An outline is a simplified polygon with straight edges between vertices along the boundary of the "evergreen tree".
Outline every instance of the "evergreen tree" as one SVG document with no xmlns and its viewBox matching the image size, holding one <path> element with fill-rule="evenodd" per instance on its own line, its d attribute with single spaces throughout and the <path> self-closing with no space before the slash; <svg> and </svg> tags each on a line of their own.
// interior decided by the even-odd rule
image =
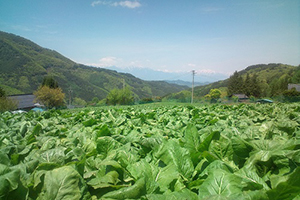
<svg viewBox="0 0 300 200">
<path fill-rule="evenodd" d="M 299 84 L 300 82 L 300 65 L 299 65 L 296 70 L 291 79 L 290 83 Z"/>
<path fill-rule="evenodd" d="M 58 84 L 52 76 L 45 76 L 42 83 L 42 86 L 48 86 L 50 88 L 54 89 L 58 88 Z"/>
<path fill-rule="evenodd" d="M 233 94 L 239 93 L 243 93 L 244 92 L 243 89 L 244 84 L 243 82 L 243 78 L 239 75 L 237 71 L 236 70 L 232 76 L 230 76 L 228 84 L 228 95 L 231 96 Z"/>
<path fill-rule="evenodd" d="M 250 85 L 249 90 L 250 91 L 248 96 L 260 97 L 261 95 L 261 88 L 258 80 L 258 76 L 255 74 L 251 77 L 250 81 Z"/>
<path fill-rule="evenodd" d="M 251 96 L 251 91 L 252 93 L 251 89 L 252 90 L 251 82 L 252 82 L 250 77 L 249 74 L 250 73 L 247 73 L 246 78 L 243 85 L 244 89 L 243 89 L 245 94 L 248 96 Z"/>
</svg>

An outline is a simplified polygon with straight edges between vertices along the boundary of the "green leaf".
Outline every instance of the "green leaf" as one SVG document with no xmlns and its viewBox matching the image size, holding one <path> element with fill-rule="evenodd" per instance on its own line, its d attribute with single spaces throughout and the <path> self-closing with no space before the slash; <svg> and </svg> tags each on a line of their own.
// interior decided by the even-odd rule
<svg viewBox="0 0 300 200">
<path fill-rule="evenodd" d="M 18 199 L 22 200 L 27 198 L 28 194 L 28 189 L 22 185 L 20 178 L 20 170 L 15 169 L 11 169 L 8 167 L 4 165 L 0 164 L 0 199 Z"/>
<path fill-rule="evenodd" d="M 256 172 L 248 168 L 244 167 L 234 174 L 236 175 L 241 178 L 242 178 L 243 190 L 260 190 L 262 189 L 267 190 L 271 189 L 269 187 L 262 178 L 260 178 Z"/>
<path fill-rule="evenodd" d="M 127 187 L 125 187 L 115 191 L 109 192 L 102 196 L 102 199 L 137 199 L 141 197 L 142 195 L 146 194 L 146 185 L 145 180 L 146 179 L 142 178 L 138 180 L 137 180 L 134 185 Z"/>
<path fill-rule="evenodd" d="M 97 120 L 92 118 L 90 119 L 89 119 L 81 123 L 86 127 L 89 127 L 94 125 L 97 124 Z"/>
<path fill-rule="evenodd" d="M 208 135 L 208 136 L 203 139 L 199 147 L 198 146 L 198 151 L 200 152 L 207 151 L 213 139 L 214 140 L 218 140 L 220 137 L 220 132 L 218 131 L 214 131 L 212 132 Z"/>
<path fill-rule="evenodd" d="M 37 123 L 33 129 L 32 133 L 35 135 L 39 135 L 43 130 L 42 125 L 39 123 Z"/>
<path fill-rule="evenodd" d="M 249 153 L 252 151 L 253 147 L 247 142 L 241 138 L 236 136 L 237 137 L 232 137 L 231 140 L 232 147 L 235 154 L 240 157 L 245 158 L 249 157 Z"/>
<path fill-rule="evenodd" d="M 174 164 L 181 175 L 187 179 L 191 178 L 192 174 L 194 170 L 193 164 L 188 150 L 184 148 L 180 147 L 178 141 L 174 140 L 169 140 L 169 141 L 156 150 L 154 154 L 156 158 L 162 160 L 166 165 L 170 164 Z"/>
<path fill-rule="evenodd" d="M 182 191 L 177 191 L 169 193 L 167 192 L 164 194 L 152 194 L 146 195 L 147 199 L 150 200 L 180 200 L 184 199 L 189 200 L 197 200 L 199 199 L 196 193 L 193 192 L 185 188 L 186 189 L 180 190 Z"/>
<path fill-rule="evenodd" d="M 292 199 L 300 194 L 300 167 L 297 167 L 294 171 L 294 172 L 284 177 L 286 178 L 281 180 L 285 180 L 277 184 L 276 187 L 272 188 L 271 190 L 267 191 L 267 196 L 268 194 L 269 199 L 275 200 L 284 199 Z"/>
<path fill-rule="evenodd" d="M 46 172 L 45 175 L 43 186 L 42 190 L 38 197 L 38 200 L 55 200 L 80 199 L 82 195 L 80 186 L 82 187 L 80 183 L 80 176 L 77 172 L 76 170 L 69 166 L 63 166 L 65 167 L 58 168 L 51 171 Z"/>
<path fill-rule="evenodd" d="M 211 171 L 211 172 L 207 178 L 199 188 L 199 196 L 201 199 L 204 198 L 215 195 L 220 195 L 223 197 L 228 197 L 232 194 L 236 193 L 240 193 L 242 190 L 241 191 L 240 179 L 232 174 L 220 169 L 215 169 L 217 170 Z"/>
<path fill-rule="evenodd" d="M 118 182 L 118 178 L 119 176 L 118 172 L 114 171 L 111 171 L 109 172 L 103 176 L 98 176 L 98 174 L 97 173 L 96 178 L 91 179 L 88 183 L 88 185 L 92 186 L 95 189 L 109 187 L 115 186 Z"/>
<path fill-rule="evenodd" d="M 186 141 L 184 145 L 184 147 L 188 149 L 191 155 L 191 159 L 192 159 L 194 165 L 196 165 L 199 161 L 199 157 L 200 153 L 199 150 L 201 142 L 200 139 L 200 134 L 199 134 L 197 129 L 195 125 L 189 124 L 186 129 L 185 132 L 185 137 L 184 137 Z"/>
<path fill-rule="evenodd" d="M 8 167 L 4 165 L 0 164 L 0 199 L 6 199 L 8 193 L 18 188 L 18 184 L 20 174 L 19 171 L 14 170 L 13 172 L 9 167 Z"/>
</svg>

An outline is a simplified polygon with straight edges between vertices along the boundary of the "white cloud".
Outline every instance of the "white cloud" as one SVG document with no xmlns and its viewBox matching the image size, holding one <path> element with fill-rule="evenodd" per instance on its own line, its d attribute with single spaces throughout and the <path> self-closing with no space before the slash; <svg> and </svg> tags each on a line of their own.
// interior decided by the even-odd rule
<svg viewBox="0 0 300 200">
<path fill-rule="evenodd" d="M 96 1 L 92 2 L 91 6 L 92 5 L 94 8 L 97 5 L 104 5 L 115 6 L 115 7 L 119 6 L 132 9 L 137 8 L 142 6 L 141 3 L 135 0 L 136 1 L 126 1 L 128 0 L 124 1 L 115 2 L 107 1 Z"/>
<path fill-rule="evenodd" d="M 126 8 L 131 8 L 131 9 L 140 7 L 142 5 L 137 1 L 122 1 L 118 3 L 117 2 L 117 6 L 128 7 Z"/>
<path fill-rule="evenodd" d="M 86 63 L 86 65 L 97 67 L 110 67 L 116 65 L 120 60 L 118 58 L 111 56 L 109 56 L 107 57 L 102 58 L 98 61 L 100 62 L 94 63 Z"/>
</svg>

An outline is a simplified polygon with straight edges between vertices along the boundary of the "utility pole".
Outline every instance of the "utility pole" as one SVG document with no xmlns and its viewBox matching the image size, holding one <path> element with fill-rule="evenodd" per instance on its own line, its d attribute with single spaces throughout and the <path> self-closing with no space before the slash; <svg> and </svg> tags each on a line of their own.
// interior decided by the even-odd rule
<svg viewBox="0 0 300 200">
<path fill-rule="evenodd" d="M 69 93 L 69 105 L 71 105 L 72 101 L 72 95 L 73 89 L 72 91 L 71 86 L 68 91 Z"/>
<path fill-rule="evenodd" d="M 194 93 L 194 77 L 196 73 L 195 70 L 192 70 L 192 90 L 191 103 L 193 103 Z"/>
</svg>

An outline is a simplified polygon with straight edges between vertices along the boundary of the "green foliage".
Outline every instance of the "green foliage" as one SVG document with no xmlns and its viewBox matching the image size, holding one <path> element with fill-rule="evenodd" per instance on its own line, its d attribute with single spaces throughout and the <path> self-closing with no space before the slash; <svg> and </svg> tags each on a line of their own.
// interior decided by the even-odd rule
<svg viewBox="0 0 300 200">
<path fill-rule="evenodd" d="M 228 105 L 214 104 L 203 106 L 149 105 L 139 106 L 106 107 L 98 108 L 60 111 L 52 110 L 39 113 L 29 112 L 24 114 L 0 113 L 0 199 L 154 199 L 280 199 L 284 200 L 297 199 L 300 194 L 300 169 L 299 146 L 300 103 L 292 104 L 250 104 Z"/>
<path fill-rule="evenodd" d="M 171 101 L 175 101 L 184 103 L 189 102 L 191 102 L 191 93 L 192 95 L 191 91 L 184 90 L 176 93 L 174 93 L 170 94 L 165 97 L 164 96 L 164 100 Z"/>
<path fill-rule="evenodd" d="M 42 103 L 43 104 L 48 108 L 57 108 L 61 106 L 64 106 L 65 102 L 64 103 L 65 94 L 63 93 L 61 88 L 51 88 L 47 86 L 41 86 L 38 90 L 34 92 L 37 101 Z"/>
<path fill-rule="evenodd" d="M 106 104 L 111 105 L 130 105 L 134 103 L 134 98 L 132 93 L 128 86 L 123 89 L 116 89 L 116 88 L 112 90 L 111 91 L 107 96 L 106 99 Z"/>
<path fill-rule="evenodd" d="M 211 89 L 215 88 L 228 87 L 228 96 L 229 96 L 235 93 L 242 93 L 250 95 L 257 97 L 274 97 L 282 94 L 287 88 L 288 83 L 292 83 L 296 84 L 300 83 L 299 75 L 300 73 L 300 67 L 290 66 L 291 65 L 277 64 L 272 63 L 270 64 L 263 64 L 251 66 L 247 67 L 246 69 L 239 72 L 235 72 L 230 78 L 223 81 L 219 81 L 208 85 L 195 87 L 195 96 L 202 97 L 209 93 Z"/>
<path fill-rule="evenodd" d="M 15 102 L 9 98 L 8 98 L 4 96 L 5 97 L 0 97 L 0 112 L 9 111 L 17 109 L 17 102 Z"/>
<path fill-rule="evenodd" d="M 6 97 L 6 93 L 4 89 L 0 87 L 0 99 L 2 97 Z"/>
<path fill-rule="evenodd" d="M 212 99 L 217 100 L 221 97 L 221 91 L 218 89 L 211 89 L 209 94 Z"/>
<path fill-rule="evenodd" d="M 300 92 L 299 92 L 294 88 L 290 89 L 292 90 L 285 90 L 283 93 L 284 100 L 288 102 L 295 102 L 300 101 Z"/>
<path fill-rule="evenodd" d="M 52 89 L 54 89 L 58 88 L 58 84 L 52 76 L 45 76 L 42 83 L 42 86 L 47 86 Z"/>
<path fill-rule="evenodd" d="M 234 94 L 237 94 L 245 92 L 244 91 L 244 87 L 243 89 L 244 84 L 243 83 L 243 79 L 237 71 L 236 70 L 232 76 L 231 75 L 228 81 L 228 95 L 230 96 Z"/>
<path fill-rule="evenodd" d="M 6 96 L 6 91 L 2 88 L 0 86 L 0 112 L 8 111 L 13 110 L 15 110 L 17 107 L 17 102 L 15 102 L 11 99 Z"/>
<path fill-rule="evenodd" d="M 205 99 L 208 100 L 210 100 L 211 103 L 215 103 L 220 99 L 221 95 L 221 91 L 218 89 L 211 89 L 209 93 L 210 94 L 205 95 Z"/>
<path fill-rule="evenodd" d="M 73 103 L 74 105 L 79 106 L 86 106 L 87 104 L 88 103 L 84 100 L 78 97 L 75 97 Z"/>
</svg>

